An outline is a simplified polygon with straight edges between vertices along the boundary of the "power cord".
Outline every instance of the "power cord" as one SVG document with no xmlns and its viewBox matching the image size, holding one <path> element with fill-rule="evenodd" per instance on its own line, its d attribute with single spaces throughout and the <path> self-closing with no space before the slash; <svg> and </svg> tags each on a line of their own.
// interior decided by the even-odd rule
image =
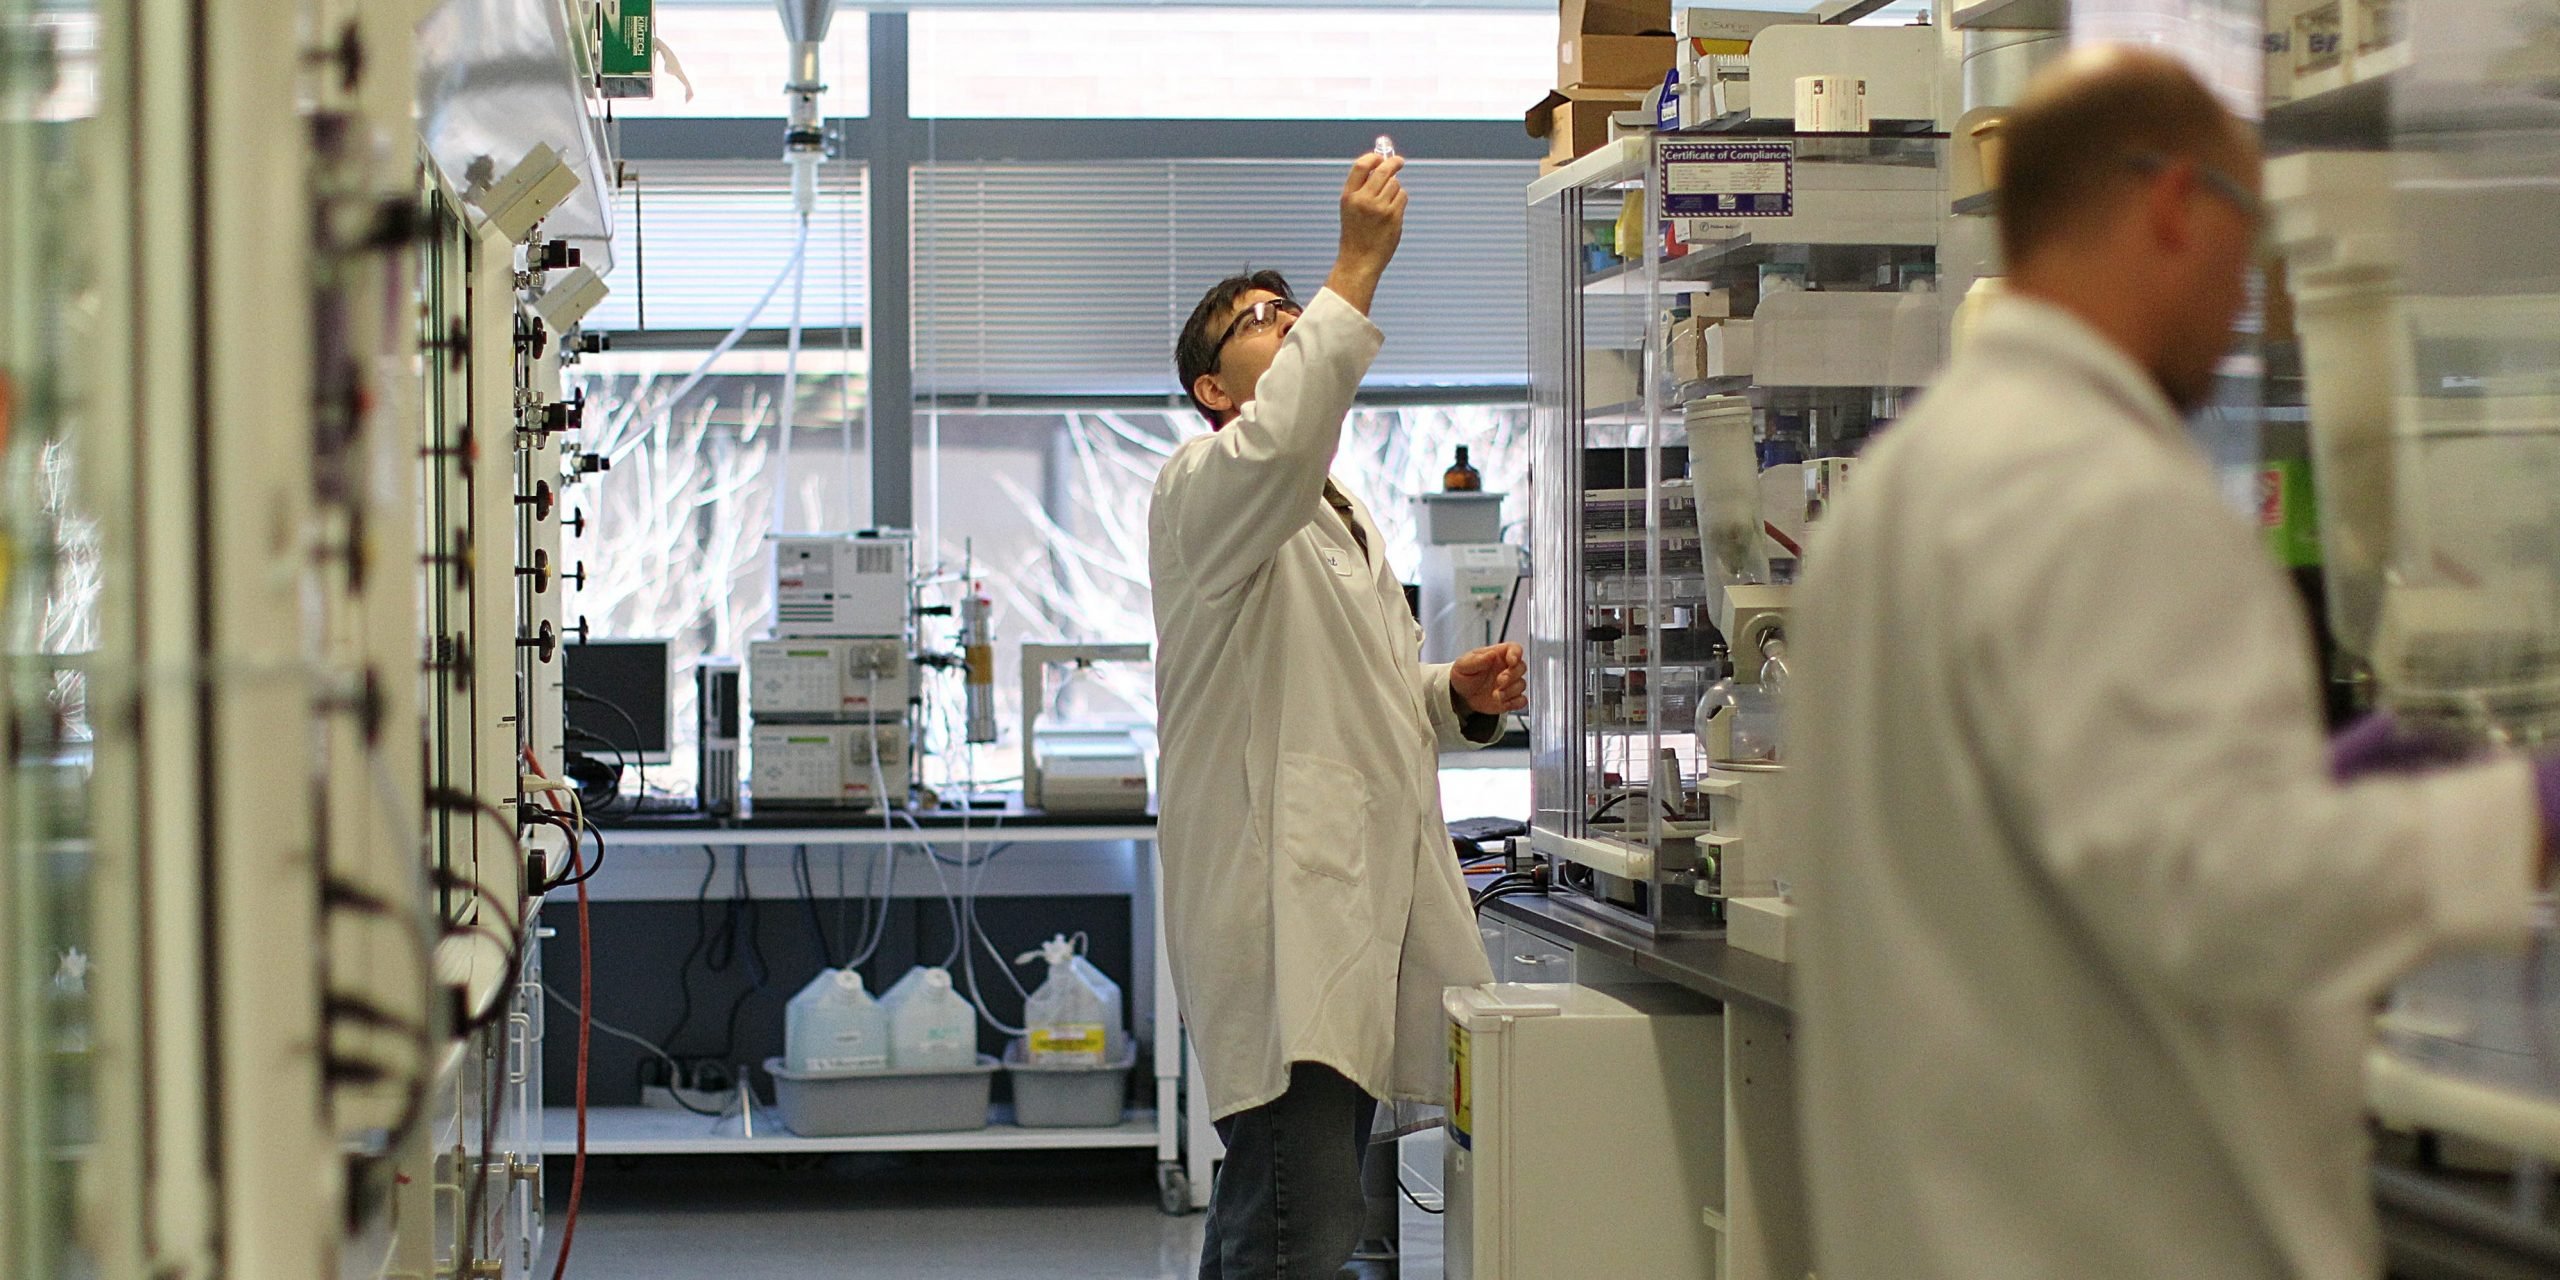
<svg viewBox="0 0 2560 1280">
<path fill-rule="evenodd" d="M 618 716 L 631 731 L 632 752 L 627 759 L 637 770 L 638 796 L 645 796 L 648 791 L 646 776 L 646 739 L 633 716 L 617 703 L 577 687 L 564 685 L 563 692 L 564 698 L 575 701 L 590 702 L 603 707 Z M 633 807 L 636 813 L 640 801 L 635 797 Z"/>
</svg>

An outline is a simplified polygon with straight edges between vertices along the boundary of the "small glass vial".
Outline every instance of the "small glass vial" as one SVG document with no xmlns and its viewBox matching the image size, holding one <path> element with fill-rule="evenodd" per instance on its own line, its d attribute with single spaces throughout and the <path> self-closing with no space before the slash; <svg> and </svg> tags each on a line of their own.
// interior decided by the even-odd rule
<svg viewBox="0 0 2560 1280">
<path fill-rule="evenodd" d="M 1481 478 L 1479 472 L 1470 464 L 1468 446 L 1456 446 L 1454 463 L 1443 473 L 1444 492 L 1477 492 L 1481 490 Z"/>
</svg>

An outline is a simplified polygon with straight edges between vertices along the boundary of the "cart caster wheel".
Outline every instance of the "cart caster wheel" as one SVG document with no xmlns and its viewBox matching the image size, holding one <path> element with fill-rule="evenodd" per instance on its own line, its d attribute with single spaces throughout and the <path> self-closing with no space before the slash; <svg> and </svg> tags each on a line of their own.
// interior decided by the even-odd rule
<svg viewBox="0 0 2560 1280">
<path fill-rule="evenodd" d="M 1191 1212 L 1191 1185 L 1186 1173 L 1177 1165 L 1160 1163 L 1157 1174 L 1160 1212 L 1168 1216 L 1181 1216 Z"/>
</svg>

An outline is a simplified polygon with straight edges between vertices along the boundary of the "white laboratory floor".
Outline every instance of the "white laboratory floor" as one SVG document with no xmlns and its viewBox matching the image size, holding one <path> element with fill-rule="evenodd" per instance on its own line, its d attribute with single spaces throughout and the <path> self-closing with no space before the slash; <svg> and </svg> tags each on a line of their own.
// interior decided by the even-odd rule
<svg viewBox="0 0 2560 1280">
<path fill-rule="evenodd" d="M 586 1197 L 567 1275 L 615 1280 L 936 1280 L 1194 1280 L 1202 1227 L 1201 1215 L 1168 1218 L 1157 1210 L 1151 1159 L 1063 1154 L 1036 1156 L 842 1157 L 790 1165 L 733 1157 L 659 1157 L 630 1162 L 590 1159 Z M 1441 1274 L 1438 1222 L 1406 1205 L 1404 1280 L 1438 1280 Z M 568 1161 L 550 1161 L 551 1248 L 556 1250 L 568 1183 Z M 548 1249 L 533 1276 L 548 1278 L 554 1262 Z"/>
</svg>

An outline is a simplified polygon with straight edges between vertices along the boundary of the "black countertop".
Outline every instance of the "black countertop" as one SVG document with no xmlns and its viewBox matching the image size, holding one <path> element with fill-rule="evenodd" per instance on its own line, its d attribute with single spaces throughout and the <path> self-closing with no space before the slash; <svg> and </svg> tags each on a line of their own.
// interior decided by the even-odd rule
<svg viewBox="0 0 2560 1280">
<path fill-rule="evenodd" d="M 1581 950 L 1602 954 L 1719 1001 L 1748 1003 L 1791 1016 L 1791 970 L 1787 964 L 1729 947 L 1720 935 L 1656 939 L 1608 921 L 1550 895 L 1503 896 L 1485 905 L 1483 912 Z"/>
</svg>

